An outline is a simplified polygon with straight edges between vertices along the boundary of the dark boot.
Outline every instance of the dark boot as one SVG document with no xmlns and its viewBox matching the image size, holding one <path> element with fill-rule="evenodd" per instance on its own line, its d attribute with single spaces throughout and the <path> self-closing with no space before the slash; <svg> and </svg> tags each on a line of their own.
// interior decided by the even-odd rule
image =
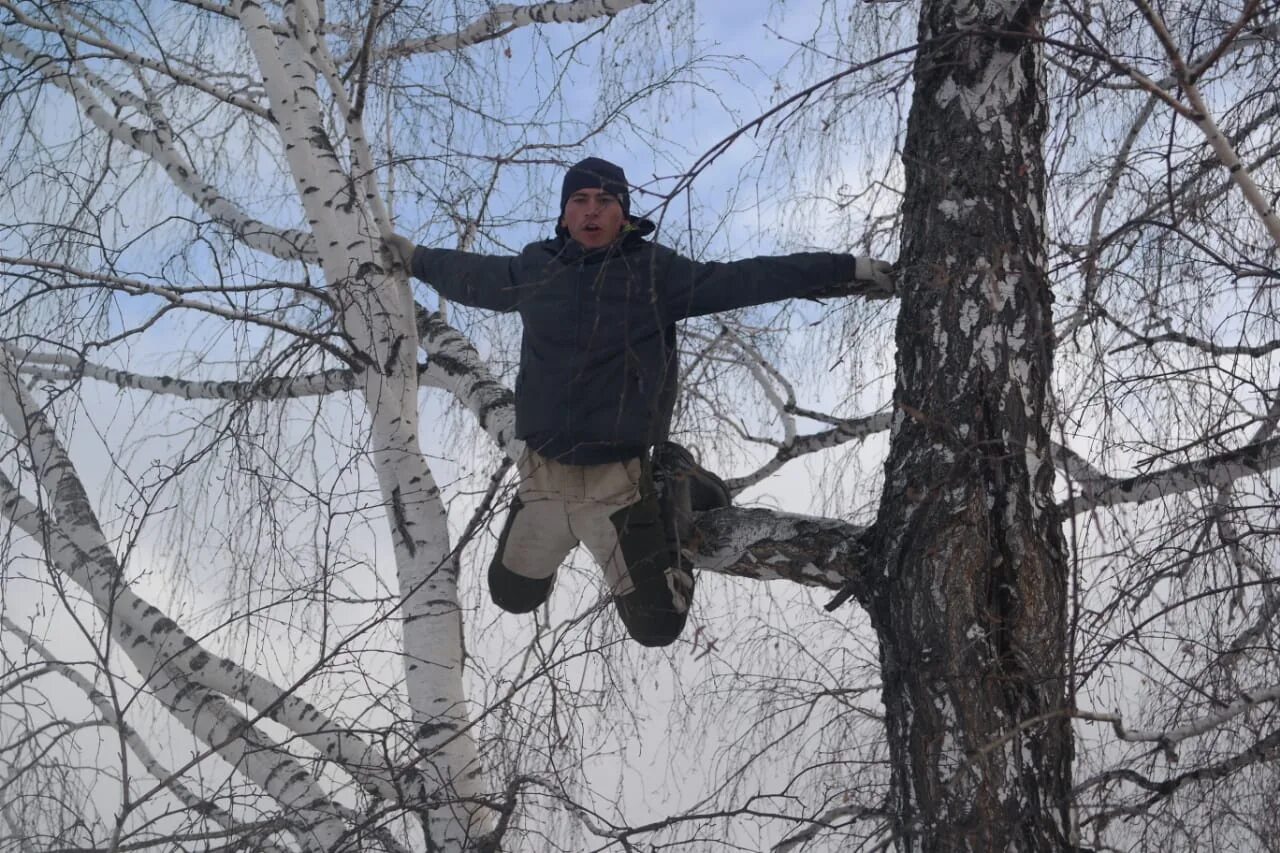
<svg viewBox="0 0 1280 853">
<path fill-rule="evenodd" d="M 688 554 L 694 551 L 694 513 L 731 506 L 732 496 L 727 486 L 721 478 L 699 465 L 687 449 L 670 441 L 657 444 L 653 452 L 653 477 L 663 519 L 664 528 L 675 559 L 686 560 Z"/>
<path fill-rule="evenodd" d="M 614 597 L 615 608 L 632 638 L 643 645 L 653 647 L 669 645 L 677 639 L 684 627 L 692 601 L 694 584 L 691 573 L 677 560 L 666 532 L 662 509 L 657 498 L 649 463 L 644 460 L 640 501 L 613 514 L 611 519 L 618 533 L 619 543 L 634 589 L 631 593 Z"/>
</svg>

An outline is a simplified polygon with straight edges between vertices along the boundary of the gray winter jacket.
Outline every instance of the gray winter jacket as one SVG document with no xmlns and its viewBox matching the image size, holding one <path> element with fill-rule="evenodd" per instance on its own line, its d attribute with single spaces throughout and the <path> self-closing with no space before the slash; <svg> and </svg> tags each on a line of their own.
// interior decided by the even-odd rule
<svg viewBox="0 0 1280 853">
<path fill-rule="evenodd" d="M 854 256 L 829 253 L 804 253 L 720 263 L 698 263 L 643 237 L 653 226 L 643 221 L 607 248 L 587 251 L 571 239 L 557 238 L 529 244 L 518 256 L 489 256 L 453 250 L 416 247 L 411 271 L 446 298 L 467 305 L 521 315 L 524 327 L 516 389 L 516 435 L 542 454 L 570 464 L 597 464 L 635 457 L 663 436 L 674 402 L 677 378 L 674 323 L 684 318 L 800 296 L 854 280 Z"/>
</svg>

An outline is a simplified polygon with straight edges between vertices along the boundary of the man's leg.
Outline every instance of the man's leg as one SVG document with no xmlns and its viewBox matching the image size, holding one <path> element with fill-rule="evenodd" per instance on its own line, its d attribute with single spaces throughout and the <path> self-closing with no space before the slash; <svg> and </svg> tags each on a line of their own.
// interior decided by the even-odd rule
<svg viewBox="0 0 1280 853">
<path fill-rule="evenodd" d="M 693 593 L 693 577 L 671 554 L 647 460 L 634 460 L 610 466 L 590 466 L 585 470 L 587 502 L 571 514 L 571 526 L 604 569 L 620 617 L 632 637 L 645 646 L 664 646 L 674 642 L 684 628 Z"/>
<path fill-rule="evenodd" d="M 507 612 L 524 613 L 533 611 L 549 597 L 559 565 L 578 542 L 570 528 L 564 494 L 556 489 L 555 472 L 542 457 L 530 450 L 520 462 L 521 479 L 487 574 L 491 599 Z"/>
<path fill-rule="evenodd" d="M 656 497 L 650 493 L 639 502 L 617 512 L 610 518 L 617 531 L 622 554 L 635 587 L 631 593 L 614 597 L 614 603 L 620 616 L 632 637 L 645 646 L 665 646 L 675 641 L 683 630 L 692 601 L 694 586 L 692 574 L 672 552 Z"/>
</svg>

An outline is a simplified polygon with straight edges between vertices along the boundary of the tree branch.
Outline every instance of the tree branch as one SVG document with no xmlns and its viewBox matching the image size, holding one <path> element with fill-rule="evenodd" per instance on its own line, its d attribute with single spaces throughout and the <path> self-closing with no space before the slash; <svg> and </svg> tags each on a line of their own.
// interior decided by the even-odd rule
<svg viewBox="0 0 1280 853">
<path fill-rule="evenodd" d="M 122 571 L 99 525 L 70 459 L 18 378 L 7 355 L 0 353 L 0 414 L 29 449 L 36 472 L 56 512 L 56 521 L 21 495 L 9 479 L 0 472 L 0 511 L 60 559 L 59 568 L 87 592 L 103 614 L 112 614 L 111 629 L 130 656 L 145 653 L 149 660 L 135 660 L 142 674 L 150 676 L 161 666 L 207 688 L 237 698 L 311 742 L 319 752 L 340 765 L 363 785 L 390 799 L 397 794 L 390 770 L 371 747 L 351 732 L 351 727 L 320 713 L 313 705 L 233 661 L 210 652 L 121 580 Z"/>
<path fill-rule="evenodd" d="M 600 17 L 611 17 L 633 6 L 652 3 L 656 0 L 566 0 L 562 2 L 551 1 L 524 6 L 508 4 L 495 5 L 487 13 L 455 33 L 438 35 L 422 39 L 403 41 L 378 51 L 380 57 L 401 57 L 427 53 L 454 51 L 504 35 L 515 29 L 532 24 L 562 23 L 579 23 Z"/>
<path fill-rule="evenodd" d="M 1280 683 L 1262 689 L 1240 692 L 1241 698 L 1218 710 L 1176 728 L 1165 730 L 1131 730 L 1126 728 L 1120 715 L 1088 712 L 1079 712 L 1080 718 L 1111 724 L 1118 738 L 1127 742 L 1149 742 L 1159 744 L 1162 748 L 1169 749 L 1174 745 L 1192 737 L 1198 736 L 1217 728 L 1233 718 L 1253 710 L 1266 703 L 1280 700 Z"/>
<path fill-rule="evenodd" d="M 802 585 L 834 590 L 847 589 L 864 602 L 870 579 L 864 561 L 868 553 L 861 540 L 866 530 L 839 520 L 789 514 L 763 508 L 732 508 L 704 512 L 697 517 L 693 547 L 695 566 L 699 569 L 759 580 L 785 579 Z"/>
<path fill-rule="evenodd" d="M 116 708 L 104 693 L 74 668 L 56 659 L 41 642 L 4 615 L 0 613 L 0 625 L 16 635 L 54 670 L 80 689 L 94 706 L 104 721 L 119 732 L 129 748 L 155 780 L 169 790 L 189 812 L 209 818 L 219 826 L 241 837 L 251 832 L 260 830 L 262 826 L 246 826 L 215 801 L 202 797 L 182 782 L 179 776 L 164 766 L 151 750 L 144 739 L 117 712 Z M 280 849 L 272 843 L 262 847 L 264 853 L 279 853 Z"/>
<path fill-rule="evenodd" d="M 83 376 L 124 388 L 192 400 L 264 401 L 306 397 L 359 390 L 359 377 L 351 370 L 335 369 L 305 376 L 269 377 L 248 381 L 190 381 L 167 376 L 144 375 L 98 365 L 73 354 L 45 354 L 31 352 L 5 343 L 4 348 L 14 360 L 19 374 L 52 381 L 72 381 Z"/>
<path fill-rule="evenodd" d="M 1066 515 L 1074 515 L 1102 507 L 1131 503 L 1141 503 L 1200 488 L 1224 486 L 1244 477 L 1253 476 L 1280 467 L 1280 439 L 1270 439 L 1157 471 L 1125 478 L 1115 478 L 1104 475 L 1091 468 L 1085 472 L 1069 464 L 1066 471 L 1080 491 L 1058 505 L 1059 511 Z"/>
<path fill-rule="evenodd" d="M 514 394 L 491 374 L 478 353 L 467 338 L 443 320 L 441 316 L 415 303 L 416 323 L 421 346 L 428 354 L 426 375 L 433 385 L 449 390 L 475 417 L 479 425 L 510 458 L 518 459 L 524 444 L 515 438 Z"/>
<path fill-rule="evenodd" d="M 134 68 L 143 68 L 168 77 L 181 84 L 195 89 L 214 98 L 265 120 L 269 119 L 269 110 L 261 104 L 212 85 L 207 79 L 178 71 L 172 60 L 158 61 L 128 50 L 110 41 L 33 18 L 25 14 L 9 0 L 0 0 L 0 7 L 14 16 L 16 22 L 30 29 L 53 33 L 60 37 L 99 49 Z"/>
<path fill-rule="evenodd" d="M 0 513 L 45 547 L 46 556 L 58 571 L 88 591 L 107 620 L 107 627 L 119 646 L 147 679 L 155 698 L 190 732 L 255 783 L 287 812 L 300 820 L 292 826 L 304 850 L 323 850 L 322 837 L 339 838 L 345 829 L 335 824 L 335 808 L 307 771 L 229 703 L 224 696 L 231 695 L 253 704 L 247 695 L 212 689 L 201 681 L 219 667 L 212 656 L 195 646 L 195 641 L 185 636 L 173 621 L 135 595 L 119 579 L 120 570 L 105 542 L 87 551 L 72 539 L 78 533 L 85 538 L 85 523 L 78 523 L 76 509 L 62 512 L 58 523 L 21 496 L 9 478 L 0 472 Z M 56 506 L 66 505 L 65 486 L 51 493 Z M 51 466 L 36 451 L 38 473 L 48 473 Z M 54 466 L 58 480 L 75 479 L 69 470 Z M 202 761 L 198 754 L 175 772 L 180 773 Z M 283 723 L 271 705 L 264 714 Z M 188 641 L 185 646 L 170 642 L 178 635 Z M 293 696 L 278 705 L 282 712 L 290 701 L 300 702 Z M 308 705 L 306 710 L 316 719 L 315 709 Z M 64 523 L 72 529 L 72 535 L 63 531 Z M 197 648 L 195 656 L 182 653 Z M 167 778 L 158 784 L 167 787 Z"/>
<path fill-rule="evenodd" d="M 106 285 L 132 296 L 152 296 L 164 300 L 171 307 L 200 311 L 231 321 L 264 326 L 302 339 L 311 340 L 342 361 L 350 361 L 350 354 L 328 343 L 315 331 L 249 312 L 191 299 L 184 294 L 184 289 L 150 284 L 139 280 L 80 268 L 64 263 L 4 255 L 0 255 L 0 265 L 33 268 Z M 51 290 L 69 289 L 84 286 L 79 284 L 42 281 L 43 285 Z M 195 291 L 226 292 L 215 288 L 191 288 Z"/>
<path fill-rule="evenodd" d="M 166 143 L 159 132 L 132 126 L 115 117 L 102 106 L 84 83 L 69 72 L 56 70 L 59 62 L 50 56 L 34 52 L 21 43 L 0 31 L 0 51 L 36 71 L 48 83 L 70 94 L 90 121 L 114 140 L 150 158 L 161 167 L 174 185 L 202 210 L 252 248 L 284 260 L 315 260 L 316 253 L 312 236 L 297 229 L 278 229 L 255 219 L 201 178 L 193 165 L 171 144 Z"/>
<path fill-rule="evenodd" d="M 1076 797 L 1088 789 L 1116 781 L 1127 781 L 1153 793 L 1151 797 L 1133 805 L 1102 810 L 1084 819 L 1083 823 L 1105 822 L 1116 816 L 1148 813 L 1152 805 L 1171 796 L 1186 785 L 1197 782 L 1220 780 L 1243 768 L 1260 763 L 1274 761 L 1280 753 L 1280 730 L 1272 732 L 1244 751 L 1213 764 L 1205 765 L 1167 779 L 1153 780 L 1129 768 L 1119 768 L 1105 771 L 1075 786 L 1072 793 Z"/>
<path fill-rule="evenodd" d="M 805 455 L 838 446 L 850 441 L 861 440 L 873 434 L 888 429 L 892 422 L 892 412 L 884 412 L 864 417 L 838 420 L 832 429 L 808 435 L 797 436 L 779 448 L 775 456 L 756 471 L 744 477 L 726 480 L 731 491 L 735 494 L 761 481 L 782 467 L 785 463 Z M 802 410 L 791 406 L 789 413 L 802 414 Z"/>
</svg>

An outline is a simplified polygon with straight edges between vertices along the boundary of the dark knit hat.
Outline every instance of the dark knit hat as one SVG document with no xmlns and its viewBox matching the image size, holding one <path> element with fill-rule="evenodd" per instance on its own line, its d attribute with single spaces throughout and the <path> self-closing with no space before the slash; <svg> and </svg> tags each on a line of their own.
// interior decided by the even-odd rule
<svg viewBox="0 0 1280 853">
<path fill-rule="evenodd" d="M 569 198 L 574 192 L 584 189 L 601 189 L 617 197 L 620 203 L 625 216 L 630 217 L 629 187 L 623 168 L 601 158 L 589 157 L 572 166 L 565 175 L 563 183 L 560 204 L 560 214 L 562 218 Z"/>
</svg>

